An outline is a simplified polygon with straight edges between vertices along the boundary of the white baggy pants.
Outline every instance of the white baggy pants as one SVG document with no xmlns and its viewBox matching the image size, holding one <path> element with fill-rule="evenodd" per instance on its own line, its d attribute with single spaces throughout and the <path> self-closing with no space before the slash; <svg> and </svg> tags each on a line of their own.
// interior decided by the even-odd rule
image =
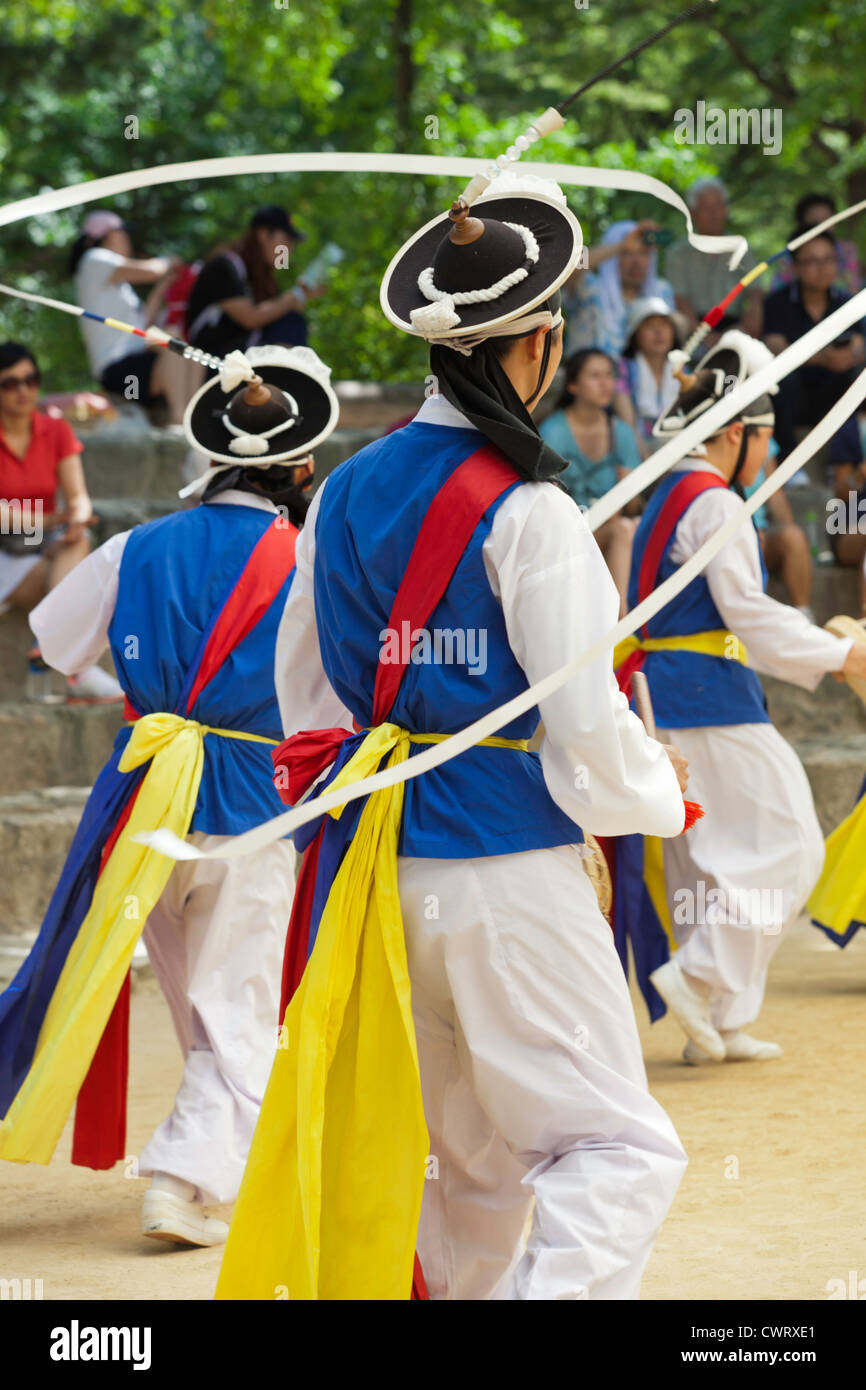
<svg viewBox="0 0 866 1390">
<path fill-rule="evenodd" d="M 648 1092 L 636 1025 L 623 970 L 575 845 L 556 848 L 467 860 L 399 859 L 399 890 L 406 937 L 424 1098 L 431 1148 L 418 1240 L 419 1253 L 431 1296 L 436 1299 L 636 1299 L 644 1267 L 685 1168 L 685 1155 L 669 1118 Z M 525 1251 L 522 1240 L 535 1197 L 535 1209 Z"/>
<path fill-rule="evenodd" d="M 138 1170 L 141 1175 L 163 1172 L 197 1185 L 204 1203 L 226 1203 L 236 1198 L 276 1048 L 282 960 L 294 889 L 294 848 L 285 840 L 240 859 L 179 861 L 143 931 L 151 964 L 169 1005 L 186 1065 L 171 1114 L 161 1123 L 139 1157 Z M 218 848 L 230 838 L 193 833 L 189 838 L 200 848 Z"/>
<path fill-rule="evenodd" d="M 799 915 L 824 865 L 824 844 L 806 773 L 797 755 L 771 723 L 679 729 L 658 737 L 676 743 L 689 762 L 689 796 L 703 805 L 705 816 L 685 835 L 663 842 L 667 899 L 678 944 L 677 960 L 686 972 L 712 986 L 711 1015 L 715 1028 L 739 1029 L 756 1019 L 762 1005 L 769 964 L 787 928 Z M 699 920 L 677 921 L 688 915 Z M 691 902 L 698 911 L 687 912 Z"/>
</svg>

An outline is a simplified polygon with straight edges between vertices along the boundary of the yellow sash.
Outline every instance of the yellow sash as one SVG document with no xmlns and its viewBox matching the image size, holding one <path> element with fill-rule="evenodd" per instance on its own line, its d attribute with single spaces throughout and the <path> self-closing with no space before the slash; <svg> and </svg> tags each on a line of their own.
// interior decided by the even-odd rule
<svg viewBox="0 0 866 1390">
<path fill-rule="evenodd" d="M 853 921 L 866 921 L 866 875 L 863 868 L 866 863 L 866 796 L 863 796 L 851 814 L 828 836 L 823 871 L 808 901 L 807 908 L 811 916 L 837 935 L 844 936 Z"/>
<path fill-rule="evenodd" d="M 729 630 L 720 629 L 690 634 L 656 638 L 639 638 L 635 635 L 629 635 L 614 648 L 613 665 L 615 671 L 636 650 L 649 652 L 682 650 L 734 660 L 747 664 L 746 646 Z"/>
<path fill-rule="evenodd" d="M 48 1164 L 84 1080 L 128 970 L 138 938 L 174 867 L 173 860 L 132 841 L 134 834 L 163 824 L 184 838 L 192 819 L 203 769 L 203 738 L 208 734 L 272 744 L 276 741 L 245 732 L 213 728 L 171 713 L 151 713 L 136 721 L 117 768 L 126 773 L 150 761 L 127 823 L 97 881 L 92 901 L 67 957 L 45 1015 L 30 1070 L 0 1126 L 0 1159 Z"/>
<path fill-rule="evenodd" d="M 412 1285 L 415 1244 L 429 1144 L 423 1109 L 406 951 L 398 891 L 397 848 L 403 801 L 403 784 L 370 794 L 330 891 L 303 979 L 289 1004 L 232 1223 L 216 1296 L 221 1299 L 407 1299 Z M 384 757 L 391 767 L 409 757 L 409 743 L 436 743 L 449 735 L 413 734 L 387 722 L 372 729 L 328 790 L 343 788 L 375 772 Z M 526 742 L 491 737 L 482 745 L 527 750 Z M 337 819 L 344 807 L 329 812 Z"/>
</svg>

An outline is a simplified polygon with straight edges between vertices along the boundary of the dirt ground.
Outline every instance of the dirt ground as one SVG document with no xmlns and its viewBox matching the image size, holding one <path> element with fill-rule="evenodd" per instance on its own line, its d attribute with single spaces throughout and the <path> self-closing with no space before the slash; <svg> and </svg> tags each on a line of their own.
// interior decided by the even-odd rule
<svg viewBox="0 0 866 1390">
<path fill-rule="evenodd" d="M 641 1295 L 646 1299 L 826 1299 L 830 1280 L 866 1277 L 866 1236 L 862 1199 L 866 1169 L 863 1118 L 866 1099 L 866 932 L 840 951 L 804 922 L 793 931 L 776 956 L 758 1035 L 779 1040 L 786 1055 L 775 1063 L 694 1068 L 679 1064 L 682 1037 L 676 1025 L 667 1018 L 650 1030 L 642 1000 L 636 999 L 651 1088 L 673 1117 L 691 1159 L 689 1168 L 649 1265 Z M 68 1129 L 50 1168 L 4 1164 L 0 1176 L 0 1277 L 42 1279 L 44 1299 L 206 1299 L 213 1293 L 222 1251 L 184 1249 L 144 1239 L 139 1234 L 139 1205 L 146 1183 L 124 1176 L 124 1165 L 101 1175 L 68 1164 L 71 1133 Z M 153 980 L 144 980 L 134 990 L 129 1155 L 137 1153 L 168 1108 L 180 1075 L 180 1060 L 166 1007 Z"/>
</svg>

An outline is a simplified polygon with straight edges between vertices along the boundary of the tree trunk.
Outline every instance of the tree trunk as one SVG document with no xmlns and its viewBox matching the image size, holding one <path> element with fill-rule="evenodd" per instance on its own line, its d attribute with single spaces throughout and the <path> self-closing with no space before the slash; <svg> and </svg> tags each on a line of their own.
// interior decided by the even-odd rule
<svg viewBox="0 0 866 1390">
<path fill-rule="evenodd" d="M 394 50 L 396 138 L 395 143 L 398 151 L 403 152 L 410 142 L 411 101 L 415 79 L 410 33 L 412 18 L 412 0 L 397 0 L 392 23 L 393 46 Z"/>
</svg>

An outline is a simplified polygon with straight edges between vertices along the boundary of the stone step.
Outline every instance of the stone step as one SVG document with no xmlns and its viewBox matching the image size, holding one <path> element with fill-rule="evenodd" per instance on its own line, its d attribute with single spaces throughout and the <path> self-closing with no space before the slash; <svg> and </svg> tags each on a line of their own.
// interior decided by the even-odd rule
<svg viewBox="0 0 866 1390">
<path fill-rule="evenodd" d="M 46 705 L 32 703 L 0 704 L 0 758 L 2 765 L 0 793 L 8 795 L 54 787 L 78 787 L 91 785 L 111 753 L 115 736 L 123 721 L 122 704 L 84 706 Z"/>
<path fill-rule="evenodd" d="M 183 504 L 175 495 L 162 498 L 151 497 L 141 498 L 92 498 L 93 510 L 97 520 L 93 527 L 93 549 L 99 546 L 112 536 L 180 509 Z"/>
<path fill-rule="evenodd" d="M 834 615 L 841 613 L 858 616 L 860 612 L 859 603 L 858 574 L 856 568 L 845 568 L 834 565 L 817 565 L 813 566 L 812 605 L 817 623 L 821 625 Z M 775 576 L 770 579 L 768 591 L 772 596 L 782 602 L 788 602 L 787 593 L 779 579 Z"/>
<path fill-rule="evenodd" d="M 828 675 L 823 678 L 814 692 L 771 677 L 761 676 L 761 681 L 767 697 L 769 714 L 774 724 L 787 739 L 834 738 L 851 734 L 866 734 L 866 707 L 847 685 Z"/>
<path fill-rule="evenodd" d="M 101 423 L 86 431 L 80 431 L 84 446 L 83 463 L 88 489 L 92 497 L 125 498 L 169 497 L 176 494 L 180 484 L 180 469 L 189 447 L 182 435 L 123 420 Z"/>
<path fill-rule="evenodd" d="M 83 463 L 88 489 L 93 498 L 157 500 L 161 506 L 170 498 L 178 507 L 177 492 L 181 484 L 181 467 L 189 448 L 182 435 L 141 424 L 130 425 L 126 420 L 101 423 L 80 434 L 84 445 Z M 367 426 L 353 429 L 340 428 L 315 450 L 317 478 L 322 479 L 335 467 L 384 432 L 380 427 Z"/>
<path fill-rule="evenodd" d="M 315 449 L 315 483 L 318 487 L 336 467 L 382 435 L 383 430 L 379 428 L 360 428 L 348 430 L 340 428 Z"/>
<path fill-rule="evenodd" d="M 0 876 L 0 933 L 7 936 L 32 931 L 41 921 L 57 882 L 88 794 L 88 787 L 61 786 L 0 797 L 0 856 L 8 871 Z M 7 869 L 14 865 L 14 872 Z"/>
<path fill-rule="evenodd" d="M 801 759 L 808 775 L 821 827 L 825 836 L 838 826 L 853 809 L 866 775 L 866 733 L 852 734 L 846 733 L 838 736 L 819 736 L 795 740 L 793 746 Z"/>
<path fill-rule="evenodd" d="M 53 706 L 37 706 L 26 702 L 27 654 L 35 640 L 24 613 L 18 610 L 12 610 L 0 616 L 0 709 L 8 703 L 21 704 L 28 710 L 42 708 L 48 712 Z M 110 655 L 107 651 L 98 663 L 110 673 L 114 670 Z M 62 675 L 54 674 L 54 686 L 59 695 L 64 688 Z M 118 524 L 116 530 L 127 529 L 124 525 Z"/>
<path fill-rule="evenodd" d="M 87 787 L 61 786 L 0 797 L 0 852 L 3 864 L 15 866 L 15 871 L 0 876 L 0 957 L 4 957 L 8 979 L 17 968 L 42 919 L 63 864 L 87 795 Z M 804 765 L 811 785 L 821 826 L 826 836 L 851 812 L 866 773 L 866 733 L 807 737 L 794 741 L 794 746 Z M 0 958 L 0 982 L 3 977 L 4 960 Z"/>
</svg>

